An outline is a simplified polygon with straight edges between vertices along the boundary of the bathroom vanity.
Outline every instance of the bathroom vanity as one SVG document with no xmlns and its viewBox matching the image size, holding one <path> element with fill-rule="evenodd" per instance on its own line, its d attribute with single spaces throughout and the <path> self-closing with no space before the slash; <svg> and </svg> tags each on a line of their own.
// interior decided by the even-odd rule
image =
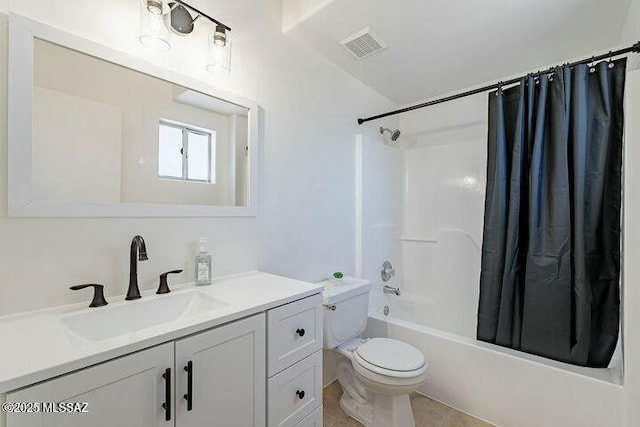
<svg viewBox="0 0 640 427">
<path fill-rule="evenodd" d="M 205 287 L 179 286 L 169 294 L 143 293 L 142 299 L 134 301 L 117 300 L 104 307 L 86 308 L 86 304 L 59 307 L 0 319 L 3 348 L 0 354 L 0 398 L 8 411 L 0 414 L 0 427 L 58 426 L 134 426 L 138 427 L 175 426 L 322 426 L 322 286 L 258 272 L 218 278 L 213 285 Z M 17 413 L 15 408 L 32 413 Z"/>
</svg>

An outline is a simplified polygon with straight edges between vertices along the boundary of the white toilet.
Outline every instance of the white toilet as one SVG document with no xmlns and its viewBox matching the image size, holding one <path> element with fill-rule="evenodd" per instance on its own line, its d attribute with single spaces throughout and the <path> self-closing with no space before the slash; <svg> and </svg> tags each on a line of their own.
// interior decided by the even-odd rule
<svg viewBox="0 0 640 427">
<path fill-rule="evenodd" d="M 414 347 L 401 341 L 385 338 L 364 339 L 360 337 L 366 326 L 368 314 L 369 293 L 370 285 L 369 281 L 350 278 L 324 281 L 323 303 L 325 307 L 324 314 L 324 347 L 335 351 L 338 355 L 337 378 L 344 392 L 340 400 L 341 407 L 350 416 L 367 426 L 378 427 L 411 427 L 415 426 L 409 395 L 425 378 L 427 363 L 422 353 Z"/>
</svg>

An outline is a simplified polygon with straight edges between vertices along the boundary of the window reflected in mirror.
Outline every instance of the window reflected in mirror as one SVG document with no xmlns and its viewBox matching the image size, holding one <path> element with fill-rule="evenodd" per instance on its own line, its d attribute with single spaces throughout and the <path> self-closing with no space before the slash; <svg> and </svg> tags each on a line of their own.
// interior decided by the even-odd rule
<svg viewBox="0 0 640 427">
<path fill-rule="evenodd" d="M 216 183 L 215 155 L 216 151 L 216 130 L 197 129 L 189 125 L 161 121 L 159 125 L 158 166 L 158 177 L 162 179 L 172 179 L 208 183 Z"/>
</svg>

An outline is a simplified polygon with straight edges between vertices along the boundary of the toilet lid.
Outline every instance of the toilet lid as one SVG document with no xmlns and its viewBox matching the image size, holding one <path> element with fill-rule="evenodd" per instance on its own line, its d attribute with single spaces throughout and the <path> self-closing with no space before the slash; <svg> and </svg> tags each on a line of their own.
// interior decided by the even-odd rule
<svg viewBox="0 0 640 427">
<path fill-rule="evenodd" d="M 416 348 L 404 342 L 386 338 L 374 338 L 356 347 L 356 353 L 365 361 L 376 366 L 387 370 L 405 372 L 418 370 L 425 365 L 425 360 L 423 354 Z"/>
</svg>

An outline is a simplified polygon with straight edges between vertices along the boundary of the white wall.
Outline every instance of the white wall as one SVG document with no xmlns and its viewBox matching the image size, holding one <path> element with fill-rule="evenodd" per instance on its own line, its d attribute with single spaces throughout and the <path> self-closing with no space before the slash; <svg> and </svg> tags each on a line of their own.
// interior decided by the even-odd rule
<svg viewBox="0 0 640 427">
<path fill-rule="evenodd" d="M 620 41 L 620 45 L 625 47 L 629 45 L 634 44 L 640 41 L 640 0 L 632 0 L 629 7 L 626 20 L 622 28 Z M 628 65 L 629 69 L 636 69 L 640 68 L 640 55 L 633 55 L 629 57 Z"/>
<path fill-rule="evenodd" d="M 640 124 L 636 118 L 640 116 L 640 69 L 628 74 L 626 92 L 627 105 L 626 114 L 625 144 L 624 215 L 623 279 L 624 283 L 623 292 L 623 313 L 625 385 L 624 401 L 625 407 L 625 426 L 636 426 L 640 425 L 640 361 L 640 290 L 638 285 L 640 281 L 640 225 L 637 219 L 640 215 Z"/>
<path fill-rule="evenodd" d="M 257 268 L 305 280 L 319 280 L 335 269 L 350 272 L 354 269 L 354 142 L 358 127 L 355 120 L 358 116 L 394 107 L 389 101 L 313 54 L 306 51 L 282 34 L 280 1 L 241 0 L 230 2 L 219 0 L 195 3 L 233 27 L 233 67 L 230 76 L 213 77 L 204 71 L 203 45 L 198 38 L 175 38 L 171 51 L 165 54 L 155 54 L 142 49 L 137 41 L 138 3 L 130 0 L 71 0 L 55 3 L 43 0 L 0 1 L 0 12 L 14 11 L 114 48 L 136 55 L 196 78 L 204 79 L 217 87 L 257 101 L 261 107 L 260 128 L 261 188 L 258 218 L 174 219 L 11 219 L 6 217 L 7 113 L 7 17 L 0 14 L 0 169 L 0 315 L 66 303 L 88 300 L 88 294 L 68 291 L 67 286 L 84 282 L 105 283 L 108 295 L 123 294 L 127 288 L 129 243 L 134 234 L 145 236 L 150 260 L 139 265 L 140 284 L 143 289 L 156 288 L 158 273 L 175 268 L 185 268 L 186 272 L 175 280 L 190 281 L 193 274 L 192 262 L 198 237 L 206 235 L 214 260 L 214 273 L 220 275 Z"/>
<path fill-rule="evenodd" d="M 31 197 L 35 200 L 47 200 L 83 202 L 120 203 L 121 197 L 121 172 L 122 109 L 115 106 L 45 88 L 34 86 L 33 99 L 32 182 Z"/>
</svg>

